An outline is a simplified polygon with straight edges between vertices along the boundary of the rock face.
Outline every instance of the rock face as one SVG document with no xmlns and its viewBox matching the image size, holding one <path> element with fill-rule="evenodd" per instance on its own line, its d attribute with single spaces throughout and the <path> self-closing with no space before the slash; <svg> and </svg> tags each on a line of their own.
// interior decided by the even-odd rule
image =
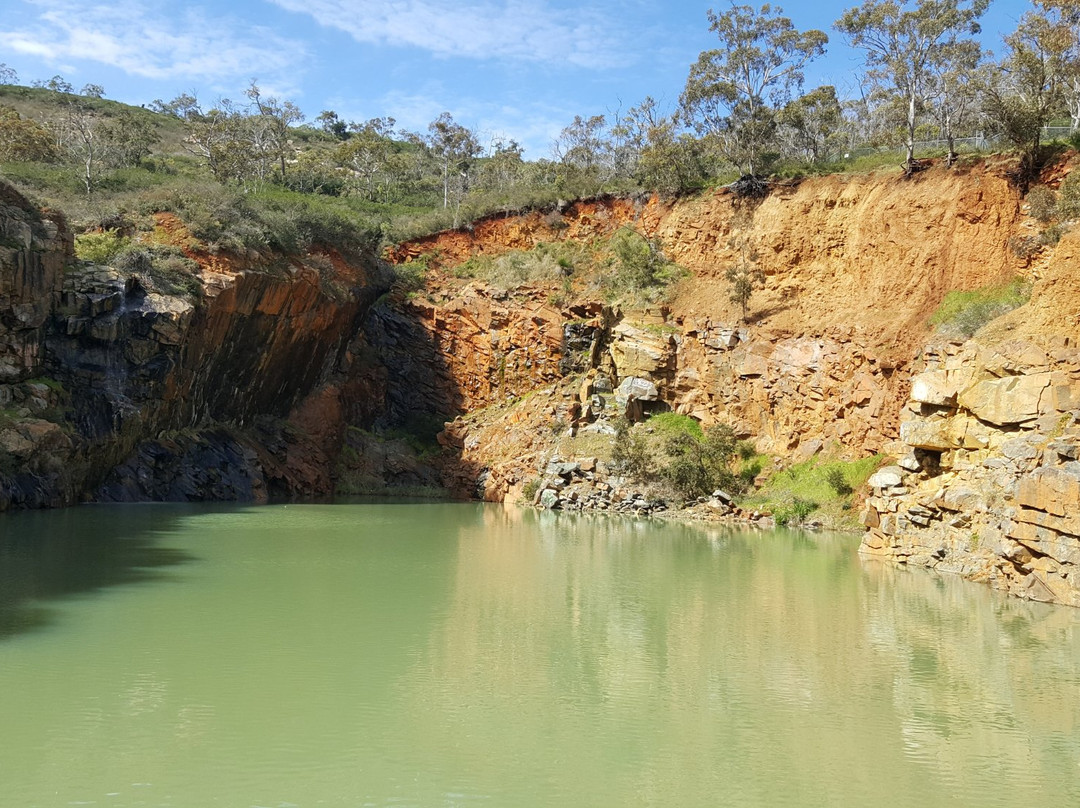
<svg viewBox="0 0 1080 808">
<path fill-rule="evenodd" d="M 1074 398 L 1080 387 L 1080 352 L 1063 338 L 1046 350 L 1027 340 L 1008 341 L 991 348 L 975 343 L 928 346 L 918 364 L 900 433 L 914 463 L 878 472 L 869 482 L 875 489 L 861 517 L 868 528 L 860 552 L 900 562 L 932 567 L 982 581 L 1021 597 L 1080 606 L 1080 461 L 1080 403 Z"/>
<path fill-rule="evenodd" d="M 9 186 L 0 182 L 0 384 L 10 384 L 27 378 L 42 361 L 42 349 L 46 321 L 60 295 L 64 267 L 73 259 L 72 237 L 62 216 L 43 214 Z"/>
<path fill-rule="evenodd" d="M 174 295 L 156 289 L 151 275 L 77 263 L 62 218 L 45 219 L 15 193 L 0 183 L 0 509 L 66 505 L 88 497 L 125 501 L 144 499 L 262 499 L 275 494 L 325 495 L 332 492 L 330 446 L 289 427 L 286 419 L 335 374 L 343 377 L 348 347 L 380 285 L 374 262 L 331 260 L 286 262 L 270 255 L 235 266 L 219 260 L 203 262 L 199 294 Z"/>
</svg>

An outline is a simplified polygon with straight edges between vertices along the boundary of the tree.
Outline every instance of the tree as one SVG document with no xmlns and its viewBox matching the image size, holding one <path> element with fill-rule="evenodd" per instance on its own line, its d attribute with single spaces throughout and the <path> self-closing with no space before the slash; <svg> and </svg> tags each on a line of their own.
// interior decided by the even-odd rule
<svg viewBox="0 0 1080 808">
<path fill-rule="evenodd" d="M 335 150 L 335 159 L 351 171 L 354 179 L 350 186 L 370 201 L 376 201 L 378 189 L 376 180 L 381 174 L 385 177 L 385 172 L 390 156 L 394 152 L 391 137 L 395 123 L 394 118 L 374 118 L 362 124 L 351 123 L 352 135 Z"/>
<path fill-rule="evenodd" d="M 256 149 L 278 162 L 281 182 L 285 182 L 287 158 L 290 152 L 290 126 L 303 122 L 304 116 L 300 109 L 290 101 L 263 96 L 255 80 L 252 81 L 245 94 L 255 106 L 257 117 L 252 123 L 252 142 Z"/>
<path fill-rule="evenodd" d="M 964 52 L 957 46 L 963 39 L 979 32 L 978 20 L 987 8 L 989 0 L 917 0 L 913 9 L 896 0 L 866 0 L 863 5 L 846 11 L 834 26 L 846 36 L 851 45 L 865 50 L 869 78 L 877 85 L 894 93 L 907 103 L 906 128 L 907 135 L 905 168 L 909 173 L 915 168 L 914 145 L 920 105 L 926 96 L 935 63 L 943 65 L 951 54 Z"/>
<path fill-rule="evenodd" d="M 150 122 L 127 111 L 121 112 L 111 118 L 107 118 L 97 113 L 79 99 L 74 98 L 66 105 L 64 116 L 53 125 L 57 141 L 69 160 L 77 166 L 80 178 L 88 195 L 95 191 L 104 169 L 136 165 L 149 154 L 152 146 L 159 138 Z"/>
<path fill-rule="evenodd" d="M 18 84 L 18 75 L 16 71 L 5 63 L 0 63 L 0 84 L 9 85 Z"/>
<path fill-rule="evenodd" d="M 928 108 L 936 120 L 947 143 L 946 165 L 952 166 L 958 157 L 955 148 L 956 131 L 972 120 L 977 110 L 977 89 L 983 53 L 978 43 L 972 40 L 962 40 L 947 44 L 931 59 L 926 90 L 926 100 Z"/>
<path fill-rule="evenodd" d="M 608 177 L 605 164 L 609 143 L 606 118 L 603 114 L 584 118 L 577 114 L 571 124 L 564 128 L 553 146 L 553 154 L 562 167 L 560 179 L 565 186 L 578 193 L 590 194 L 598 192 Z"/>
<path fill-rule="evenodd" d="M 661 114 L 654 99 L 646 97 L 642 102 L 620 117 L 613 131 L 618 139 L 621 154 L 618 161 L 621 173 L 648 189 L 671 193 L 687 190 L 703 181 L 705 173 L 698 141 L 687 133 L 681 133 L 677 115 Z"/>
<path fill-rule="evenodd" d="M 136 166 L 151 153 L 152 148 L 160 139 L 152 123 L 141 115 L 137 116 L 128 110 L 122 110 L 110 119 L 102 121 L 99 125 L 100 135 L 105 141 L 107 148 L 107 159 L 109 163 L 119 166 Z"/>
<path fill-rule="evenodd" d="M 24 118 L 12 107 L 0 105 L 0 162 L 54 162 L 60 157 L 53 137 L 49 131 L 32 119 Z"/>
<path fill-rule="evenodd" d="M 709 495 L 718 488 L 737 494 L 746 489 L 746 483 L 732 469 L 732 463 L 739 451 L 739 443 L 731 426 L 719 424 L 706 429 L 701 439 L 688 432 L 681 432 L 668 439 L 664 449 L 670 460 L 662 473 L 678 494 L 688 500 Z"/>
<path fill-rule="evenodd" d="M 1042 129 L 1066 103 L 1066 88 L 1074 66 L 1075 54 L 1068 26 L 1061 24 L 1061 18 L 1030 11 L 1022 17 L 1017 30 L 1005 39 L 1006 53 L 984 88 L 984 109 L 988 116 L 1001 127 L 1004 135 L 1021 153 L 1020 182 L 1025 185 L 1037 173 L 1040 163 Z"/>
<path fill-rule="evenodd" d="M 188 151 L 203 159 L 210 171 L 218 181 L 225 182 L 231 180 L 242 181 L 251 174 L 251 167 L 257 156 L 253 153 L 245 133 L 245 113 L 228 99 L 220 99 L 216 107 L 204 112 L 196 101 L 183 109 L 183 116 L 187 123 L 187 133 L 182 144 Z"/>
<path fill-rule="evenodd" d="M 188 120 L 203 114 L 196 95 L 193 91 L 191 94 L 182 93 L 170 101 L 166 102 L 156 98 L 150 105 L 150 110 L 184 120 Z"/>
<path fill-rule="evenodd" d="M 779 114 L 779 121 L 790 132 L 793 145 L 810 163 L 827 159 L 836 152 L 842 141 L 843 112 L 834 87 L 826 84 L 788 103 Z"/>
<path fill-rule="evenodd" d="M 442 180 L 444 209 L 449 208 L 451 193 L 451 182 L 455 182 L 455 205 L 459 205 L 462 197 L 468 191 L 469 177 L 474 162 L 482 150 L 474 133 L 465 127 L 455 122 L 449 112 L 445 112 L 429 124 L 427 137 L 423 142 L 439 164 Z"/>
<path fill-rule="evenodd" d="M 349 128 L 348 124 L 344 121 L 332 110 L 324 110 L 317 116 L 316 120 L 324 131 L 341 140 L 347 140 L 349 136 L 348 132 Z"/>
<path fill-rule="evenodd" d="M 1058 43 L 1055 47 L 1061 52 L 1060 67 L 1063 73 L 1062 91 L 1069 113 L 1073 130 L 1080 129 L 1080 5 L 1073 0 L 1034 0 L 1041 9 Z"/>
<path fill-rule="evenodd" d="M 102 85 L 88 83 L 80 90 L 80 94 L 85 97 L 99 99 L 103 97 L 105 93 L 104 89 Z"/>
<path fill-rule="evenodd" d="M 68 103 L 64 116 L 58 124 L 58 138 L 69 157 L 78 166 L 80 177 L 88 196 L 93 192 L 105 163 L 106 140 L 102 135 L 99 118 L 91 111 L 79 102 Z"/>
<path fill-rule="evenodd" d="M 55 92 L 70 94 L 74 91 L 73 85 L 69 82 L 61 75 L 57 74 L 47 81 L 40 80 L 36 80 L 32 83 L 32 87 L 48 89 Z"/>
<path fill-rule="evenodd" d="M 756 12 L 752 6 L 738 6 L 733 3 L 730 10 L 719 15 L 709 10 L 710 29 L 720 38 L 721 48 L 702 52 L 692 67 L 680 100 L 683 117 L 700 134 L 717 138 L 726 157 L 752 176 L 760 165 L 760 156 L 772 140 L 776 122 L 776 109 L 788 99 L 792 90 L 802 86 L 804 65 L 824 53 L 829 37 L 818 29 L 799 33 L 788 18 L 781 16 L 782 9 L 765 4 Z"/>
<path fill-rule="evenodd" d="M 742 319 L 745 323 L 748 317 L 749 302 L 755 289 L 764 283 L 765 276 L 758 264 L 759 255 L 744 236 L 738 239 L 733 239 L 729 246 L 738 251 L 738 260 L 724 273 L 731 286 L 730 300 L 740 306 Z"/>
<path fill-rule="evenodd" d="M 525 174 L 525 163 L 523 159 L 524 148 L 513 139 L 507 141 L 497 137 L 490 145 L 488 155 L 481 167 L 477 183 L 486 190 L 505 191 L 521 183 Z"/>
</svg>

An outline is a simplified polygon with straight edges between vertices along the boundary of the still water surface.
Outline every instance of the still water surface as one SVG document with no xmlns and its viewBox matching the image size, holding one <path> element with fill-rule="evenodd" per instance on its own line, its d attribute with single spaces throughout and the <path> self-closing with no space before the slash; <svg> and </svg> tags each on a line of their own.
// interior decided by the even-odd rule
<svg viewBox="0 0 1080 808">
<path fill-rule="evenodd" d="M 415 504 L 263 507 L 95 507 L 0 517 L 0 806 L 541 806 L 1080 806 L 1080 611 L 1015 601 L 957 579 L 869 564 L 854 555 L 858 537 L 717 530 L 471 505 Z"/>
</svg>

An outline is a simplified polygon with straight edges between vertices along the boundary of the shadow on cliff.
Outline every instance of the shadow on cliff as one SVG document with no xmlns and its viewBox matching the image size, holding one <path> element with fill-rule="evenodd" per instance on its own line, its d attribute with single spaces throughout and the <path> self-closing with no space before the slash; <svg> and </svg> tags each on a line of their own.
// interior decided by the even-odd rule
<svg viewBox="0 0 1080 808">
<path fill-rule="evenodd" d="M 53 511 L 33 511 L 4 515 L 0 545 L 0 642 L 24 633 L 45 629 L 57 620 L 59 602 L 117 586 L 169 581 L 167 568 L 190 562 L 194 558 L 181 550 L 159 545 L 154 536 L 169 533 L 182 518 L 175 509 L 155 507 L 116 508 L 87 506 Z"/>
<path fill-rule="evenodd" d="M 352 457 L 343 457 L 339 489 L 347 493 L 442 488 L 459 499 L 476 497 L 476 482 L 484 469 L 461 467 L 461 447 L 443 441 L 443 425 L 465 412 L 464 396 L 446 360 L 447 345 L 439 345 L 439 329 L 423 321 L 425 310 L 390 296 L 370 309 L 360 338 L 351 348 L 355 363 L 342 392 L 346 424 L 374 434 L 380 446 L 373 451 L 370 439 L 358 434 L 348 435 L 345 444 Z M 358 490 L 350 490 L 345 476 L 359 473 L 362 483 Z"/>
</svg>

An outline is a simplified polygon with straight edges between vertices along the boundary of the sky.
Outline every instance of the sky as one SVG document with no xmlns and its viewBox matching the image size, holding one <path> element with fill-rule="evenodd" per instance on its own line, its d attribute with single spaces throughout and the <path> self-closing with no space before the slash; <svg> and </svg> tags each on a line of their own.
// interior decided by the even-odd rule
<svg viewBox="0 0 1080 808">
<path fill-rule="evenodd" d="M 525 147 L 527 160 L 550 156 L 553 141 L 574 116 L 611 115 L 653 96 L 665 112 L 675 107 L 690 67 L 700 52 L 718 46 L 708 27 L 707 10 L 728 8 L 727 0 L 709 2 L 634 0 L 205 0 L 201 2 L 150 3 L 145 0 L 0 0 L 0 62 L 16 70 L 23 85 L 60 74 L 77 89 L 89 83 L 103 86 L 106 97 L 138 106 L 190 92 L 207 108 L 221 98 L 240 100 L 253 78 L 265 95 L 294 101 L 312 121 L 322 110 L 333 110 L 345 121 L 392 116 L 398 128 L 421 131 L 444 111 L 479 134 L 484 144 L 513 138 Z M 799 29 L 819 28 L 831 36 L 827 55 L 807 68 L 806 89 L 833 83 L 842 97 L 852 94 L 861 59 L 831 27 L 853 0 L 779 3 Z M 982 22 L 984 46 L 995 50 L 1030 4 L 1029 0 L 993 0 Z"/>
</svg>

